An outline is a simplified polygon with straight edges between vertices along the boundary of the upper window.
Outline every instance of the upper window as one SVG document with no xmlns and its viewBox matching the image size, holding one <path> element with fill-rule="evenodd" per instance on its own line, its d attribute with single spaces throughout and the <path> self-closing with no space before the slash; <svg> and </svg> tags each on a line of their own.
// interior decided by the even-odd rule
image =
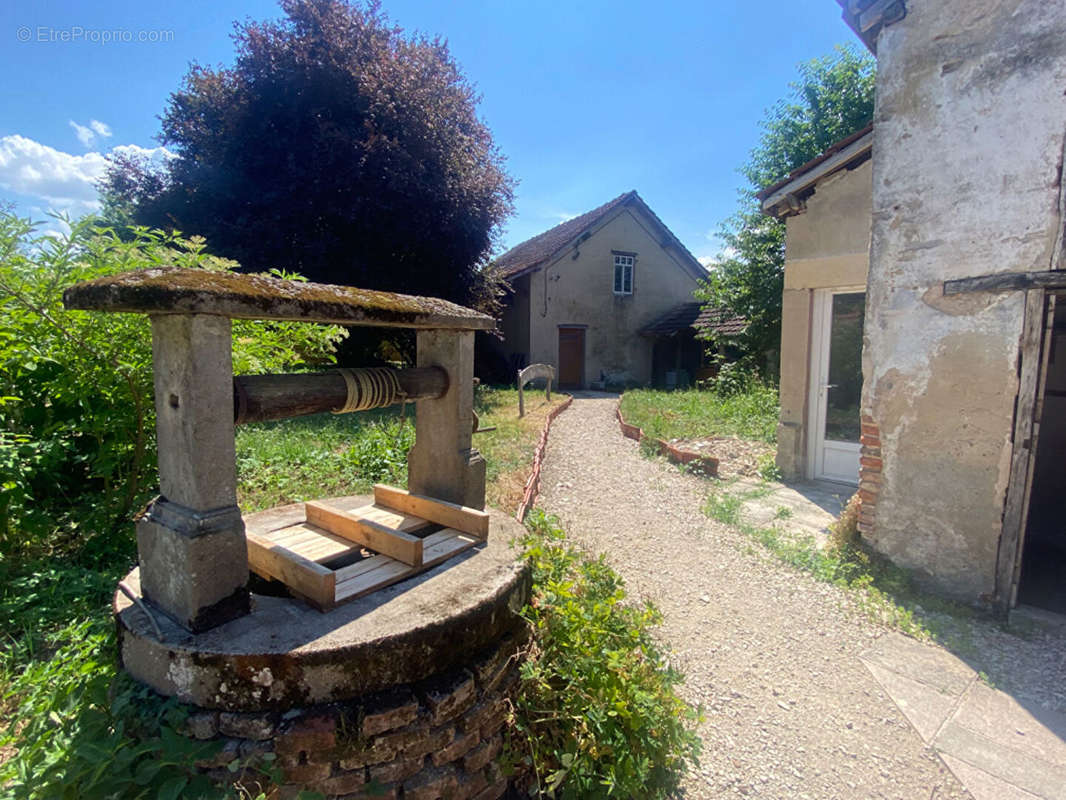
<svg viewBox="0 0 1066 800">
<path fill-rule="evenodd" d="M 613 290 L 615 294 L 632 294 L 633 288 L 633 271 L 635 258 L 633 255 L 619 254 L 615 253 L 613 257 L 614 259 L 614 275 Z"/>
</svg>

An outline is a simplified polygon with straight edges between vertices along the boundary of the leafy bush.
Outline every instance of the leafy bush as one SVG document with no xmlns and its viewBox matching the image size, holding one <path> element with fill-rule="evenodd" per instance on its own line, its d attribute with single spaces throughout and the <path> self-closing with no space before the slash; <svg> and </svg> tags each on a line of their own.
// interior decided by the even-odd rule
<svg viewBox="0 0 1066 800">
<path fill-rule="evenodd" d="M 72 533 L 110 533 L 148 493 L 155 479 L 150 325 L 144 315 L 89 313 L 64 309 L 62 291 L 77 282 L 139 268 L 169 266 L 218 270 L 231 270 L 235 263 L 207 255 L 203 241 L 137 228 L 122 237 L 87 218 L 73 224 L 68 235 L 60 237 L 35 233 L 35 224 L 0 211 L 0 555 L 27 546 L 34 534 L 48 546 L 56 521 L 80 505 L 85 513 Z M 337 328 L 296 323 L 234 322 L 234 363 L 236 371 L 279 371 L 302 363 L 329 360 L 342 332 Z"/>
<path fill-rule="evenodd" d="M 698 756 L 700 741 L 692 729 L 700 714 L 675 693 L 683 676 L 671 667 L 650 632 L 662 619 L 651 605 L 628 605 L 622 579 L 603 560 L 584 557 L 567 544 L 556 520 L 535 509 L 530 516 L 530 530 L 521 543 L 533 571 L 533 598 L 524 613 L 535 631 L 531 653 L 522 668 L 522 687 L 516 702 L 517 727 L 528 746 L 526 760 L 533 770 L 538 790 L 552 798 L 662 798 L 676 790 L 683 772 Z"/>
</svg>

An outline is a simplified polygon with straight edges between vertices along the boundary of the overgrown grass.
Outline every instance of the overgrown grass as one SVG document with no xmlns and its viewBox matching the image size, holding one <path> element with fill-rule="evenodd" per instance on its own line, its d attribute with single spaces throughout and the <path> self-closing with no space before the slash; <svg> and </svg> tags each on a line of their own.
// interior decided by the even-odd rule
<svg viewBox="0 0 1066 800">
<path fill-rule="evenodd" d="M 621 412 L 626 422 L 638 426 L 649 436 L 666 439 L 688 439 L 723 436 L 734 436 L 771 443 L 775 443 L 779 412 L 777 388 L 766 384 L 755 383 L 742 392 L 724 394 L 707 390 L 664 391 L 641 389 L 625 391 L 620 402 Z"/>
<path fill-rule="evenodd" d="M 697 761 L 700 742 L 694 731 L 701 712 L 687 705 L 675 691 L 683 676 L 672 667 L 651 634 L 662 617 L 652 605 L 628 602 L 623 580 L 603 559 L 586 557 L 568 544 L 557 520 L 535 509 L 529 517 L 529 532 L 522 542 L 525 557 L 533 569 L 533 599 L 524 612 L 534 631 L 528 660 L 522 666 L 523 685 L 516 699 L 516 720 L 522 746 L 529 749 L 523 760 L 533 769 L 536 787 L 542 796 L 568 798 L 664 798 L 674 794 L 686 769 Z"/>
<path fill-rule="evenodd" d="M 406 454 L 414 441 L 414 408 L 409 406 L 404 417 L 398 408 L 348 415 L 321 414 L 292 420 L 243 426 L 237 433 L 238 494 L 242 510 L 252 511 L 306 499 L 368 492 L 376 481 L 407 486 Z M 550 403 L 538 392 L 526 392 L 526 416 L 518 418 L 517 390 L 479 385 L 475 398 L 475 408 L 480 418 L 480 427 L 493 429 L 475 435 L 472 442 L 486 460 L 487 504 L 511 512 L 521 500 L 523 486 L 532 464 L 533 450 L 550 410 L 565 402 L 566 395 L 554 394 Z"/>
</svg>

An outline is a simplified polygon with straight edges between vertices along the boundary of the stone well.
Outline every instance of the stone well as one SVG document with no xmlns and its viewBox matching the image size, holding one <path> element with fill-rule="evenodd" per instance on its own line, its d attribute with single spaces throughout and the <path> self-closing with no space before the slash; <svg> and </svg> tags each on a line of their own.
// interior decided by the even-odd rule
<svg viewBox="0 0 1066 800">
<path fill-rule="evenodd" d="M 137 522 L 139 565 L 120 584 L 114 600 L 121 664 L 132 677 L 188 706 L 184 736 L 219 742 L 218 755 L 195 766 L 213 779 L 286 798 L 308 789 L 330 797 L 445 798 L 498 798 L 509 788 L 505 730 L 528 632 L 519 612 L 529 598 L 529 575 L 509 544 L 523 529 L 510 515 L 484 508 L 485 462 L 473 445 L 473 332 L 494 327 L 492 318 L 441 300 L 200 270 L 147 269 L 79 284 L 63 295 L 68 308 L 147 314 L 152 320 L 160 493 Z M 409 491 L 377 486 L 373 497 L 342 497 L 244 515 L 237 505 L 234 424 L 330 410 L 344 413 L 415 401 L 416 440 L 408 458 Z M 417 366 L 412 369 L 371 368 L 281 376 L 232 376 L 230 322 L 236 318 L 409 328 L 417 331 Z M 342 557 L 315 555 L 322 540 L 344 552 Z"/>
<path fill-rule="evenodd" d="M 495 798 L 503 795 L 509 782 L 500 765 L 505 726 L 527 632 L 518 613 L 529 596 L 528 572 L 516 560 L 508 541 L 523 530 L 509 514 L 491 511 L 493 535 L 489 542 L 429 571 L 324 613 L 293 599 L 251 593 L 251 614 L 195 635 L 162 615 L 152 614 L 163 635 L 158 637 L 152 619 L 120 590 L 114 600 L 122 665 L 133 677 L 190 706 L 185 735 L 223 743 L 218 756 L 198 766 L 219 782 L 261 782 L 261 769 L 275 765 L 283 775 L 279 796 L 294 795 L 303 788 L 332 796 L 404 798 Z M 331 500 L 342 507 L 366 504 L 367 496 Z M 139 574 L 136 568 L 124 582 L 139 597 Z M 245 516 L 247 527 L 277 510 Z M 242 763 L 235 773 L 229 767 L 235 759 Z"/>
</svg>

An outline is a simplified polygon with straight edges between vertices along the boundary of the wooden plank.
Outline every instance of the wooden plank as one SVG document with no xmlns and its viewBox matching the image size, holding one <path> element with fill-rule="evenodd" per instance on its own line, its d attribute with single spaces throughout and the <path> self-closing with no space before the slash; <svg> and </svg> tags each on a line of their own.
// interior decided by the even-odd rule
<svg viewBox="0 0 1066 800">
<path fill-rule="evenodd" d="M 420 517 L 408 514 L 383 506 L 371 504 L 349 510 L 352 514 L 365 518 L 391 529 L 409 533 L 413 533 L 430 525 L 428 521 Z"/>
<path fill-rule="evenodd" d="M 439 564 L 457 554 L 476 545 L 481 543 L 481 540 L 469 534 L 452 529 L 445 529 L 426 538 L 426 546 L 424 552 L 424 563 L 427 568 Z"/>
<path fill-rule="evenodd" d="M 1008 272 L 944 281 L 943 295 L 950 295 L 982 291 L 993 292 L 1034 289 L 1039 288 L 1055 290 L 1066 289 L 1066 270 L 1052 270 L 1048 271 L 1022 272 Z"/>
<path fill-rule="evenodd" d="M 351 565 L 335 570 L 336 582 L 338 587 L 345 582 L 349 580 L 379 567 L 382 565 L 395 560 L 383 555 L 375 555 Z"/>
<path fill-rule="evenodd" d="M 375 552 L 390 556 L 408 565 L 417 566 L 422 565 L 423 549 L 422 539 L 384 526 L 346 511 L 318 502 L 312 501 L 305 504 L 308 522 L 323 528 L 339 536 L 359 543 Z"/>
<path fill-rule="evenodd" d="M 415 515 L 429 521 L 473 535 L 483 540 L 487 538 L 489 530 L 489 514 L 483 511 L 411 493 L 381 484 L 375 484 L 374 495 L 377 504 Z"/>
<path fill-rule="evenodd" d="M 249 515 L 245 518 L 246 530 L 261 535 L 296 524 L 304 522 L 306 518 L 303 503 L 285 506 Z"/>
<path fill-rule="evenodd" d="M 1027 512 L 1027 503 L 1035 448 L 1033 438 L 1034 419 L 1043 355 L 1043 336 L 1045 328 L 1046 301 L 1044 290 L 1027 291 L 1019 356 L 1020 360 L 1019 388 L 1016 401 L 1011 462 L 996 568 L 995 612 L 1003 619 L 1009 615 L 1015 593 L 1015 582 Z"/>
<path fill-rule="evenodd" d="M 271 542 L 253 533 L 246 533 L 249 565 L 257 574 L 282 581 L 287 586 L 303 595 L 314 605 L 322 609 L 329 609 L 335 604 L 335 575 L 333 571 Z"/>
<path fill-rule="evenodd" d="M 422 571 L 404 564 L 394 559 L 389 559 L 387 563 L 381 564 L 374 569 L 352 578 L 337 586 L 335 592 L 335 603 L 360 597 Z"/>
<path fill-rule="evenodd" d="M 461 552 L 480 544 L 481 540 L 471 535 L 452 529 L 446 529 L 430 535 L 424 541 L 426 545 L 423 564 L 419 567 L 411 567 L 383 556 L 374 557 L 381 560 L 368 559 L 364 562 L 337 571 L 338 580 L 335 592 L 335 602 L 340 602 L 357 598 L 423 572 Z"/>
</svg>

